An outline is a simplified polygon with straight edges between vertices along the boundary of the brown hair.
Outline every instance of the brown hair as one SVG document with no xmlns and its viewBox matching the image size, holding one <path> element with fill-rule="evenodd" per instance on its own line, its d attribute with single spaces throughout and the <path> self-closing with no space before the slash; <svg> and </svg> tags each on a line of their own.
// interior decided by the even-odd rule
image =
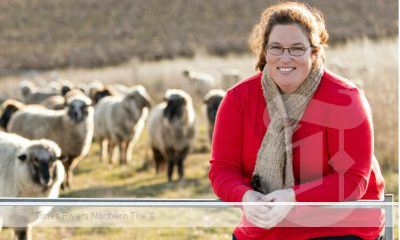
<svg viewBox="0 0 400 240">
<path fill-rule="evenodd" d="M 270 33 L 275 25 L 282 24 L 298 24 L 304 31 L 313 48 L 313 52 L 318 55 L 317 62 L 323 62 L 325 58 L 324 46 L 325 48 L 329 37 L 327 32 L 323 15 L 319 10 L 303 3 L 293 2 L 287 2 L 285 3 L 280 3 L 267 8 L 261 15 L 259 23 L 255 25 L 249 38 L 249 44 L 252 51 L 258 55 L 258 61 L 256 65 L 256 70 L 262 71 L 266 65 L 265 50 L 265 46 L 268 42 Z"/>
</svg>

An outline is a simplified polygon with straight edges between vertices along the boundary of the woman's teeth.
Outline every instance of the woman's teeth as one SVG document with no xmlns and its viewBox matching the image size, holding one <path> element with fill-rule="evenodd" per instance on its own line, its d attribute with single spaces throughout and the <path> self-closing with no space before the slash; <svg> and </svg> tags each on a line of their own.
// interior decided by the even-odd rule
<svg viewBox="0 0 400 240">
<path fill-rule="evenodd" d="M 282 72 L 289 72 L 294 70 L 296 68 L 292 67 L 287 68 L 289 67 L 281 68 L 283 67 L 278 67 L 278 70 Z"/>
</svg>

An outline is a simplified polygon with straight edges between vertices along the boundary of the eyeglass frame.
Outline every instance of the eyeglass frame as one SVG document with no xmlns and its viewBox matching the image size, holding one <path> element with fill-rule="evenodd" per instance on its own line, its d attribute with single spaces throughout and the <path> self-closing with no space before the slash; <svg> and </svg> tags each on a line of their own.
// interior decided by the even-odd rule
<svg viewBox="0 0 400 240">
<path fill-rule="evenodd" d="M 265 47 L 265 51 L 274 56 L 279 56 L 283 55 L 284 51 L 287 50 L 290 56 L 295 57 L 299 57 L 303 56 L 306 52 L 307 49 L 312 48 L 313 50 L 314 46 L 310 45 L 311 46 L 305 47 L 303 48 L 304 52 L 302 55 L 293 55 L 291 54 L 291 50 L 289 49 L 293 48 L 297 48 L 296 47 L 292 47 L 286 48 L 279 46 L 275 46 L 281 48 L 282 48 L 282 50 L 281 54 L 274 54 L 269 51 L 269 46 L 266 42 Z"/>
</svg>

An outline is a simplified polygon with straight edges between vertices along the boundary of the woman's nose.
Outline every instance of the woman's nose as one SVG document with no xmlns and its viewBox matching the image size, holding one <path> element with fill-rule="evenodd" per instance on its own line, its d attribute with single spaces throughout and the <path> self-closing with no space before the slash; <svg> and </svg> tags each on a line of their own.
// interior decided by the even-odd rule
<svg viewBox="0 0 400 240">
<path fill-rule="evenodd" d="M 283 52 L 281 56 L 283 58 L 291 58 L 291 56 L 289 52 L 289 50 L 290 49 L 287 48 L 283 49 Z"/>
</svg>

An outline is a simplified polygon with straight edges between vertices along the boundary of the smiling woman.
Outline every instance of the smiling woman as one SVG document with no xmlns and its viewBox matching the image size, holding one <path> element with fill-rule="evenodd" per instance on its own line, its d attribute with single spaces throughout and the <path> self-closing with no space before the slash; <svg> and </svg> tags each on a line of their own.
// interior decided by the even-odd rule
<svg viewBox="0 0 400 240">
<path fill-rule="evenodd" d="M 291 24 L 289 25 L 278 25 L 273 28 L 269 37 L 269 41 L 267 46 L 265 56 L 266 54 L 267 67 L 271 77 L 283 93 L 292 93 L 303 83 L 310 71 L 313 63 L 316 60 L 315 53 L 313 54 L 311 50 L 309 41 L 299 25 L 295 24 Z"/>
<path fill-rule="evenodd" d="M 383 200 L 384 181 L 380 172 L 380 168 L 373 152 L 373 130 L 371 118 L 371 110 L 362 92 L 347 80 L 328 71 L 324 67 L 325 55 L 324 50 L 328 37 L 322 14 L 316 9 L 300 3 L 282 3 L 270 7 L 264 11 L 258 24 L 254 27 L 250 40 L 252 50 L 259 56 L 256 68 L 261 72 L 240 82 L 229 90 L 221 103 L 216 119 L 213 138 L 209 177 L 214 191 L 223 201 L 236 202 L 287 202 L 287 205 L 259 206 L 244 205 L 242 220 L 234 232 L 234 239 L 378 239 L 383 229 L 383 216 L 380 210 L 369 209 L 360 211 L 326 211 L 322 214 L 297 205 L 294 212 L 294 202 L 333 202 L 366 199 Z"/>
</svg>

